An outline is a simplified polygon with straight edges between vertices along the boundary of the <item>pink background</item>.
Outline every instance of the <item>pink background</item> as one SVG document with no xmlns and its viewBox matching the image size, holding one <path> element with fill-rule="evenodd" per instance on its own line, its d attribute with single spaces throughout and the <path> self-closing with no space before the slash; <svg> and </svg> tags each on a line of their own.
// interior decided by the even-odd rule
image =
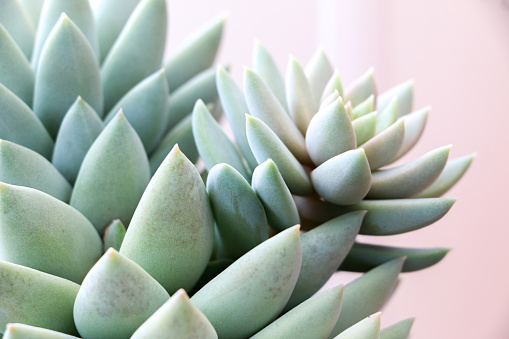
<svg viewBox="0 0 509 339">
<path fill-rule="evenodd" d="M 423 138 L 405 160 L 413 159 L 434 148 L 453 143 L 451 158 L 477 152 L 477 158 L 463 180 L 446 195 L 460 198 L 448 215 L 434 225 L 407 235 L 384 238 L 384 242 L 404 246 L 434 247 L 439 246 L 454 248 L 442 263 L 425 271 L 403 275 L 401 284 L 384 311 L 383 320 L 384 326 L 410 316 L 417 317 L 412 333 L 413 339 L 446 338 L 509 338 L 509 224 L 505 215 L 509 211 L 508 182 L 509 111 L 507 107 L 509 92 L 509 11 L 504 11 L 498 0 L 329 0 L 311 1 L 268 0 L 246 1 L 225 0 L 193 1 L 170 1 L 170 50 L 179 45 L 190 32 L 224 8 L 230 13 L 219 61 L 233 64 L 233 74 L 240 84 L 243 65 L 250 65 L 253 39 L 258 38 L 272 51 L 281 69 L 285 69 L 288 54 L 293 53 L 304 65 L 318 45 L 322 44 L 341 73 L 345 85 L 373 64 L 380 91 L 409 78 L 415 79 L 415 109 L 429 104 L 433 107 Z M 350 275 L 334 276 L 330 284 L 351 279 Z"/>
</svg>

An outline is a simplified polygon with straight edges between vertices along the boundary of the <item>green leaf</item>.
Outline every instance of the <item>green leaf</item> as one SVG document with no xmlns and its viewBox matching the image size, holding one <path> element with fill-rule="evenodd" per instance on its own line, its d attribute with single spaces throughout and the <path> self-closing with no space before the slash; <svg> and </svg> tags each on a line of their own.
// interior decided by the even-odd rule
<svg viewBox="0 0 509 339">
<path fill-rule="evenodd" d="M 106 252 L 110 247 L 115 249 L 115 250 L 119 251 L 124 238 L 126 233 L 126 228 L 119 219 L 116 219 L 106 228 L 104 236 L 104 251 Z"/>
<path fill-rule="evenodd" d="M 406 259 L 401 272 L 411 272 L 427 268 L 441 261 L 450 250 L 446 248 L 412 248 L 384 246 L 361 243 L 355 243 L 342 264 L 339 269 L 343 271 L 365 272 L 385 262 L 401 257 L 406 257 Z"/>
<path fill-rule="evenodd" d="M 301 252 L 299 236 L 299 227 L 295 226 L 278 234 L 259 245 L 239 259 L 194 295 L 191 299 L 194 305 L 200 309 L 211 322 L 220 338 L 244 338 L 252 335 L 270 323 L 281 311 L 287 302 L 294 287 L 299 273 L 301 262 Z"/>
<path fill-rule="evenodd" d="M 414 320 L 413 318 L 408 318 L 388 327 L 384 329 L 380 332 L 380 339 L 407 339 L 409 336 L 411 328 L 413 324 Z"/>
<path fill-rule="evenodd" d="M 246 130 L 246 119 L 245 114 L 248 113 L 248 109 L 245 97 L 242 91 L 225 69 L 223 67 L 219 66 L 216 71 L 216 84 L 218 93 L 223 109 L 236 141 L 240 149 L 250 168 L 253 170 L 258 164 L 251 150 L 247 139 Z"/>
<path fill-rule="evenodd" d="M 53 140 L 43 125 L 37 117 L 26 104 L 2 84 L 0 84 L 0 122 L 0 138 L 11 141 L 31 149 L 50 160 L 53 149 Z"/>
<path fill-rule="evenodd" d="M 179 49 L 174 52 L 164 64 L 167 80 L 171 91 L 173 91 L 182 85 L 190 79 L 213 65 L 221 41 L 224 25 L 228 15 L 222 14 L 209 22 L 189 37 Z"/>
<path fill-rule="evenodd" d="M 35 75 L 28 60 L 23 53 L 14 40 L 4 27 L 0 23 L 0 50 L 2 51 L 0 54 L 0 82 L 28 105 L 32 106 Z"/>
<path fill-rule="evenodd" d="M 131 338 L 138 339 L 161 338 L 159 339 L 184 338 L 217 339 L 218 337 L 214 328 L 204 314 L 191 303 L 188 296 L 184 290 L 180 289 L 144 323 L 136 331 Z"/>
<path fill-rule="evenodd" d="M 48 38 L 42 52 L 37 70 L 34 92 L 34 111 L 53 137 L 56 137 L 61 122 L 69 108 L 79 95 L 89 103 L 101 117 L 103 110 L 103 97 L 98 63 L 88 42 L 77 26 L 63 13 Z"/>
<path fill-rule="evenodd" d="M 199 290 L 213 279 L 222 272 L 235 261 L 233 259 L 225 258 L 217 259 L 209 262 L 205 270 L 198 281 L 193 288 L 191 292 L 191 296 L 192 295 Z"/>
<path fill-rule="evenodd" d="M 86 58 L 90 58 L 97 62 L 99 55 L 99 45 L 97 39 L 97 32 L 92 11 L 88 0 L 76 0 L 72 1 L 64 0 L 46 0 L 41 10 L 40 19 L 35 35 L 34 47 L 31 61 L 33 68 L 37 70 L 45 48 L 47 41 L 50 37 L 53 30 L 56 25 L 61 18 L 62 13 L 65 13 L 76 26 L 78 30 L 84 35 L 85 41 L 88 41 L 88 46 L 92 52 L 89 56 L 87 52 Z M 65 69 L 75 78 L 77 73 L 82 77 L 85 73 L 71 67 Z M 69 56 L 71 58 L 81 54 L 78 50 Z M 71 37 L 68 44 L 72 46 L 72 42 L 75 38 Z M 62 46 L 64 52 L 66 47 Z"/>
<path fill-rule="evenodd" d="M 366 154 L 362 148 L 345 152 L 338 155 L 325 162 L 311 172 L 311 179 L 313 186 L 317 193 L 327 201 L 340 205 L 348 205 L 357 203 L 364 198 L 370 189 L 371 183 L 371 173 L 370 168 Z"/>
<path fill-rule="evenodd" d="M 452 187 L 458 182 L 468 169 L 470 165 L 475 157 L 475 154 L 471 154 L 463 157 L 453 159 L 448 161 L 445 166 L 442 172 L 436 181 L 430 186 L 427 189 L 416 195 L 412 197 L 416 198 L 434 198 L 442 196 L 444 194 Z"/>
<path fill-rule="evenodd" d="M 230 140 L 208 110 L 203 101 L 198 100 L 194 106 L 192 123 L 193 133 L 197 148 L 208 172 L 216 165 L 222 163 L 227 163 L 237 170 L 245 179 L 250 180 L 252 174 L 246 170 L 242 159 L 235 146 Z"/>
<path fill-rule="evenodd" d="M 363 145 L 369 140 L 375 136 L 376 123 L 378 114 L 375 110 L 374 112 L 364 115 L 352 121 L 352 125 L 355 132 L 357 142 L 357 146 Z"/>
<path fill-rule="evenodd" d="M 322 109 L 336 101 L 340 96 L 338 91 L 337 90 L 333 90 L 335 91 L 333 92 L 324 98 L 320 104 L 319 110 L 323 110 Z"/>
<path fill-rule="evenodd" d="M 337 91 L 339 96 L 343 97 L 343 88 L 341 80 L 338 71 L 334 71 L 333 75 L 331 77 L 328 81 L 325 87 L 321 96 L 321 100 L 319 101 L 323 102 L 325 98 L 336 91 Z"/>
<path fill-rule="evenodd" d="M 83 338 L 107 338 L 116 339 L 129 338 L 136 330 L 143 323 L 162 305 L 168 300 L 169 296 L 163 287 L 137 264 L 110 248 L 92 268 L 85 278 L 77 295 L 73 310 L 76 327 Z"/>
<path fill-rule="evenodd" d="M 102 253 L 102 241 L 90 222 L 76 210 L 65 203 L 42 192 L 31 188 L 10 185 L 2 183 L 0 187 L 0 201 L 2 213 L 0 217 L 0 259 L 26 266 L 65 278 L 79 283 Z"/>
<path fill-rule="evenodd" d="M 262 120 L 279 138 L 298 160 L 305 163 L 309 163 L 310 159 L 307 153 L 304 137 L 274 95 L 260 77 L 250 69 L 246 68 L 244 76 L 244 88 L 249 111 L 253 116 Z"/>
<path fill-rule="evenodd" d="M 374 106 L 375 96 L 372 94 L 366 99 L 357 105 L 353 108 L 352 116 L 352 120 L 355 120 L 361 117 L 373 112 L 375 110 Z"/>
<path fill-rule="evenodd" d="M 200 277 L 206 266 L 212 253 L 214 237 L 214 222 L 210 203 L 201 177 L 195 166 L 180 152 L 179 147 L 175 146 L 152 178 L 137 207 L 121 247 L 120 253 L 133 260 L 143 268 L 171 293 L 183 288 L 190 290 Z"/>
<path fill-rule="evenodd" d="M 260 164 L 270 158 L 275 162 L 281 174 L 292 194 L 303 195 L 309 195 L 313 193 L 313 189 L 309 178 L 304 168 L 290 151 L 272 130 L 263 122 L 259 119 L 251 116 L 246 115 L 246 121 L 247 137 L 251 148 L 255 157 Z"/>
<path fill-rule="evenodd" d="M 372 173 L 372 182 L 371 187 L 367 195 L 368 199 L 394 199 L 407 198 L 421 192 L 432 184 L 440 175 L 446 164 L 451 146 L 452 145 L 441 147 L 429 152 L 417 159 L 409 163 L 383 170 L 379 170 Z"/>
<path fill-rule="evenodd" d="M 315 165 L 319 166 L 328 160 L 346 151 L 356 148 L 356 135 L 349 117 L 343 105 L 342 99 L 339 98 L 331 104 L 320 110 L 312 119 L 307 130 L 305 141 L 308 152 Z"/>
<path fill-rule="evenodd" d="M 300 223 L 298 211 L 292 196 L 281 175 L 276 164 L 270 158 L 257 167 L 253 173 L 252 184 L 253 189 L 261 202 L 265 211 L 270 226 L 277 231 L 283 231 L 283 230 Z"/>
<path fill-rule="evenodd" d="M 0 23 L 7 31 L 22 51 L 27 59 L 30 59 L 32 52 L 34 42 L 35 28 L 28 15 L 18 0 L 2 0 L 2 7 L 0 13 Z M 2 54 L 4 51 L 2 48 Z"/>
<path fill-rule="evenodd" d="M 74 282 L 29 268 L 0 260 L 0 288 L 2 292 L 0 306 L 0 332 L 5 333 L 5 328 L 8 323 L 23 323 L 29 325 L 38 326 L 71 334 L 77 334 L 72 315 L 74 302 L 80 286 Z"/>
<path fill-rule="evenodd" d="M 168 99 L 169 91 L 163 69 L 146 78 L 124 95 L 108 114 L 104 120 L 107 125 L 121 108 L 126 118 L 137 133 L 143 143 L 147 153 L 150 153 L 157 145 L 165 131 L 166 117 L 166 113 L 168 109 Z"/>
<path fill-rule="evenodd" d="M 367 99 L 372 95 L 376 96 L 377 92 L 374 77 L 374 72 L 373 68 L 371 68 L 355 80 L 346 88 L 345 93 L 345 101 L 351 101 L 354 107 L 360 104 Z"/>
<path fill-rule="evenodd" d="M 133 87 L 141 81 L 158 70 L 161 66 L 166 37 L 167 21 L 166 0 L 143 0 L 137 5 L 102 64 L 101 75 L 104 92 L 104 110 L 108 111 Z"/>
<path fill-rule="evenodd" d="M 367 339 L 380 339 L 380 321 L 381 311 L 366 318 L 352 326 L 348 328 L 333 339 L 360 339 L 358 338 Z"/>
<path fill-rule="evenodd" d="M 34 28 L 37 28 L 40 17 L 41 11 L 45 0 L 18 0 L 18 1 L 23 7 L 28 16 L 32 22 Z"/>
<path fill-rule="evenodd" d="M 394 161 L 403 142 L 405 133 L 404 119 L 398 121 L 382 132 L 369 140 L 360 146 L 365 150 L 371 170 L 375 170 L 389 164 Z"/>
<path fill-rule="evenodd" d="M 323 292 L 305 301 L 282 316 L 269 325 L 252 337 L 254 339 L 271 339 L 275 338 L 282 339 L 292 339 L 296 338 L 307 339 L 327 339 L 337 320 L 340 312 L 343 289 L 342 285 L 336 287 Z"/>
<path fill-rule="evenodd" d="M 141 0 L 125 0 L 121 1 L 115 0 L 103 0 L 95 2 L 97 3 L 93 9 L 94 12 L 95 24 L 97 28 L 99 49 L 100 49 L 100 62 L 102 63 L 121 32 L 133 11 L 140 1 Z"/>
<path fill-rule="evenodd" d="M 30 187 L 46 193 L 64 202 L 68 202 L 71 194 L 72 187 L 51 163 L 45 158 L 34 151 L 24 147 L 8 141 L 0 140 L 0 181 L 9 184 Z"/>
<path fill-rule="evenodd" d="M 310 297 L 314 294 L 330 279 L 346 256 L 354 243 L 356 236 L 359 230 L 366 211 L 356 211 L 333 219 L 301 235 L 302 255 L 302 265 L 298 280 L 285 310 L 289 310 Z"/>
<path fill-rule="evenodd" d="M 227 256 L 231 258 L 238 258 L 268 238 L 268 225 L 263 206 L 255 193 L 247 181 L 231 166 L 223 163 L 215 166 L 210 170 L 207 180 L 207 190 L 211 203 L 214 216 L 221 238 Z"/>
<path fill-rule="evenodd" d="M 56 140 L 52 158 L 52 163 L 63 175 L 71 184 L 74 184 L 84 158 L 89 149 L 104 127 L 103 123 L 93 108 L 89 105 L 79 96 L 65 115 L 58 133 Z"/>
<path fill-rule="evenodd" d="M 286 96 L 289 109 L 289 113 L 294 122 L 302 134 L 306 134 L 309 123 L 317 111 L 318 109 L 318 104 L 313 95 L 310 85 L 302 68 L 293 55 L 289 60 L 286 72 Z"/>
<path fill-rule="evenodd" d="M 412 149 L 417 142 L 420 138 L 424 130 L 427 120 L 428 115 L 431 107 L 426 107 L 422 109 L 408 114 L 403 118 L 399 118 L 404 121 L 405 129 L 405 133 L 402 145 L 399 150 L 396 159 L 398 159 L 407 153 L 411 149 Z"/>
<path fill-rule="evenodd" d="M 397 97 L 398 116 L 401 117 L 411 112 L 413 103 L 413 87 L 414 85 L 413 80 L 409 80 L 396 86 L 379 95 L 377 98 L 377 110 L 382 111 L 388 106 L 392 99 L 392 98 Z"/>
<path fill-rule="evenodd" d="M 306 75 L 309 80 L 310 85 L 313 93 L 313 96 L 318 104 L 321 98 L 325 88 L 328 82 L 333 75 L 334 71 L 332 66 L 323 48 L 319 48 L 312 57 L 308 63 L 305 70 Z M 343 96 L 341 91 L 339 96 Z"/>
<path fill-rule="evenodd" d="M 395 123 L 398 117 L 397 97 L 393 97 L 391 101 L 387 104 L 383 111 L 377 111 L 379 112 L 377 116 L 376 123 L 375 135 L 379 134 L 388 128 Z"/>
<path fill-rule="evenodd" d="M 147 157 L 141 141 L 122 113 L 120 112 L 101 133 L 90 148 L 84 159 L 76 180 L 70 203 L 90 220 L 101 234 L 113 219 L 120 219 L 125 225 L 129 223 L 139 201 L 150 179 L 150 171 Z"/>
<path fill-rule="evenodd" d="M 343 295 L 342 310 L 337 323 L 331 335 L 330 339 L 348 328 L 376 312 L 379 312 L 392 293 L 396 285 L 405 258 L 398 258 L 381 265 L 368 272 L 345 286 Z M 351 338 L 365 338 L 361 336 Z"/>
<path fill-rule="evenodd" d="M 77 338 L 77 337 L 54 331 L 38 327 L 31 326 L 23 324 L 11 323 L 7 324 L 6 331 L 3 337 L 5 339 L 25 339 L 29 338 L 46 339 L 68 339 Z"/>
</svg>

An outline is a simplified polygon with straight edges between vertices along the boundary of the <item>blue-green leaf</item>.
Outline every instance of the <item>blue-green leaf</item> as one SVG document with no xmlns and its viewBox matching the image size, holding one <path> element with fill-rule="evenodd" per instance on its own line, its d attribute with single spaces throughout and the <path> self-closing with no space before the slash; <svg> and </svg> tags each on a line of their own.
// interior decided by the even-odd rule
<svg viewBox="0 0 509 339">
<path fill-rule="evenodd" d="M 398 117 L 397 97 L 393 97 L 391 101 L 386 105 L 383 111 L 378 111 L 376 122 L 375 136 L 379 134 L 388 128 L 394 123 L 395 123 Z"/>
<path fill-rule="evenodd" d="M 18 0 L 3 0 L 1 5 L 0 16 L 0 23 L 7 31 L 11 36 L 22 51 L 27 59 L 31 59 L 34 41 L 35 28 L 28 15 Z"/>
<path fill-rule="evenodd" d="M 374 111 L 375 110 L 374 105 L 375 98 L 373 94 L 372 93 L 369 97 L 354 107 L 352 113 L 352 118 L 351 116 L 352 121 L 357 119 Z"/>
<path fill-rule="evenodd" d="M 313 94 L 313 96 L 318 104 L 321 98 L 325 88 L 328 82 L 331 78 L 333 76 L 334 70 L 323 48 L 319 48 L 312 57 L 306 66 L 305 72 L 310 84 Z M 339 96 L 343 96 L 342 91 L 341 91 Z"/>
<path fill-rule="evenodd" d="M 23 324 L 15 323 L 7 324 L 6 331 L 4 334 L 3 339 L 25 339 L 29 338 L 46 339 L 76 339 L 77 337 L 65 334 L 60 332 L 54 331 L 47 329 Z"/>
<path fill-rule="evenodd" d="M 376 122 L 378 113 L 375 110 L 374 112 L 364 115 L 355 120 L 352 121 L 352 125 L 355 132 L 357 142 L 357 146 L 363 145 L 369 140 L 375 136 Z"/>
<path fill-rule="evenodd" d="M 380 321 L 381 311 L 360 321 L 339 334 L 333 339 L 380 339 Z"/>
<path fill-rule="evenodd" d="M 380 339 L 406 339 L 409 337 L 410 331 L 414 321 L 414 318 L 409 318 L 399 322 L 388 327 L 383 329 L 380 333 Z"/>
<path fill-rule="evenodd" d="M 126 233 L 125 227 L 119 219 L 116 219 L 106 228 L 104 236 L 104 251 L 106 252 L 110 247 L 115 249 L 115 250 L 119 251 L 124 238 Z"/>
<path fill-rule="evenodd" d="M 45 0 L 18 0 L 18 1 L 23 7 L 28 16 L 32 22 L 34 28 L 37 28 L 41 13 L 42 7 L 44 3 Z"/>
<path fill-rule="evenodd" d="M 365 150 L 371 170 L 375 170 L 389 164 L 394 161 L 403 142 L 405 133 L 404 119 L 398 121 L 382 132 L 369 140 L 360 146 Z"/>
<path fill-rule="evenodd" d="M 339 96 L 343 97 L 343 88 L 341 80 L 338 71 L 334 71 L 333 75 L 331 77 L 328 81 L 325 87 L 321 96 L 321 100 L 319 101 L 323 102 L 325 98 L 336 91 L 337 91 Z"/>
<path fill-rule="evenodd" d="M 372 95 L 376 96 L 377 92 L 374 77 L 374 72 L 373 68 L 371 68 L 355 80 L 346 88 L 345 93 L 345 101 L 351 101 L 354 107 L 360 104 L 367 99 Z"/>
<path fill-rule="evenodd" d="M 406 115 L 412 111 L 413 101 L 413 80 L 409 80 L 396 86 L 379 95 L 377 98 L 377 110 L 382 111 L 388 106 L 393 97 L 397 97 L 398 116 L 400 117 Z"/>
<path fill-rule="evenodd" d="M 428 115 L 429 115 L 430 107 L 426 107 L 422 109 L 408 114 L 403 118 L 399 118 L 404 120 L 405 129 L 405 133 L 403 141 L 398 153 L 395 159 L 398 159 L 404 155 L 417 143 L 423 132 L 426 124 Z"/>
</svg>

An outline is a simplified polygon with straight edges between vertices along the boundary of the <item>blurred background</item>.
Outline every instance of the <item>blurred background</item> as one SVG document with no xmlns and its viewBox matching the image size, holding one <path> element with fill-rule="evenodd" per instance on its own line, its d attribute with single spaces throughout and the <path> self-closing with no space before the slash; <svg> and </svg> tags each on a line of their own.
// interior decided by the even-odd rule
<svg viewBox="0 0 509 339">
<path fill-rule="evenodd" d="M 242 66 L 251 64 L 253 40 L 258 39 L 270 50 L 283 72 L 290 52 L 305 65 L 318 46 L 322 45 L 339 71 L 345 85 L 373 65 L 380 92 L 410 78 L 415 80 L 414 109 L 429 105 L 433 106 L 423 138 L 402 161 L 411 160 L 434 148 L 453 143 L 451 158 L 477 152 L 477 158 L 463 180 L 446 195 L 459 198 L 452 210 L 439 222 L 409 235 L 387 237 L 375 241 L 402 246 L 449 247 L 453 249 L 439 265 L 423 271 L 403 274 L 401 284 L 383 312 L 384 327 L 409 316 L 417 318 L 412 333 L 412 339 L 447 338 L 478 338 L 509 339 L 509 223 L 504 215 L 509 210 L 508 187 L 509 110 L 506 105 L 509 94 L 509 13 L 500 0 L 318 0 L 244 0 L 170 1 L 170 51 L 179 46 L 188 34 L 224 9 L 230 14 L 218 62 L 232 64 L 232 72 L 238 82 L 242 82 Z M 330 284 L 352 280 L 352 275 L 338 274 Z"/>
</svg>

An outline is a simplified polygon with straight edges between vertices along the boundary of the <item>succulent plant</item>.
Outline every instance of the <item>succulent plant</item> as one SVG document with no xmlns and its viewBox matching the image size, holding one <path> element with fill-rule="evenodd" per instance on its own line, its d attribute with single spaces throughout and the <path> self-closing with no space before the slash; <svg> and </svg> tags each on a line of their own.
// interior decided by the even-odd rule
<svg viewBox="0 0 509 339">
<path fill-rule="evenodd" d="M 377 97 L 377 104 L 388 106 L 378 118 L 372 112 L 375 100 L 370 94 L 374 85 L 369 75 L 358 81 L 348 97 L 351 104 L 342 105 L 339 76 L 330 74 L 322 52 L 313 59 L 307 77 L 293 59 L 285 86 L 269 54 L 258 44 L 255 61 L 257 74 L 247 70 L 246 98 L 223 67 L 213 67 L 225 20 L 224 14 L 206 25 L 163 63 L 167 26 L 167 9 L 165 0 L 101 0 L 93 10 L 87 0 L 4 0 L 0 14 L 0 223 L 0 332 L 4 338 L 158 338 L 406 338 L 413 320 L 409 319 L 380 331 L 380 310 L 395 288 L 400 272 L 421 269 L 441 260 L 447 250 L 392 248 L 355 243 L 357 233 L 389 234 L 412 230 L 434 221 L 446 213 L 453 201 L 431 198 L 445 192 L 467 170 L 471 157 L 446 162 L 448 149 L 441 149 L 402 169 L 371 172 L 402 153 L 389 147 L 394 138 L 382 137 L 394 129 L 413 130 L 414 136 L 398 135 L 407 151 L 421 134 L 427 113 L 411 113 L 395 123 L 395 106 L 410 110 L 411 94 L 407 85 L 392 91 L 405 94 L 392 101 L 392 93 Z M 338 268 L 366 272 L 351 283 L 314 295 Z M 237 142 L 232 144 L 216 120 L 225 111 Z M 394 198 L 403 191 L 406 198 L 418 193 L 423 199 L 362 200 L 366 195 L 378 198 Z M 424 187 L 410 195 L 401 178 Z M 347 182 L 331 179 L 339 163 Z M 200 174 L 195 164 L 200 156 L 207 170 Z M 359 144 L 360 135 L 371 148 Z"/>
</svg>

